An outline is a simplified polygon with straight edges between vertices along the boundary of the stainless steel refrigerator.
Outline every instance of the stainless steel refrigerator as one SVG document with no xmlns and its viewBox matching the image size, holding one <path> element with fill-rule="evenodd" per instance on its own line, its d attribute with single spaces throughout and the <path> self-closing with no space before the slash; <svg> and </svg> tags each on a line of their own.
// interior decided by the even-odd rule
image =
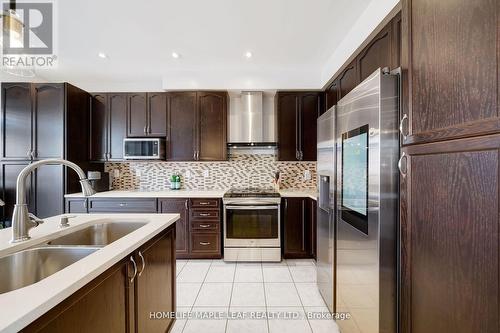
<svg viewBox="0 0 500 333">
<path fill-rule="evenodd" d="M 374 332 L 396 333 L 397 309 L 397 264 L 398 199 L 399 200 L 397 163 L 399 155 L 399 134 L 397 129 L 398 113 L 398 78 L 394 75 L 384 74 L 380 68 L 338 102 L 336 111 L 336 247 L 335 256 L 336 278 L 336 311 L 349 313 L 350 319 L 337 321 L 342 333 Z"/>
<path fill-rule="evenodd" d="M 317 284 L 320 292 L 331 313 L 335 311 L 334 283 L 335 255 L 335 200 L 336 202 L 335 161 L 336 156 L 335 149 L 335 107 L 333 107 L 317 119 L 317 161 L 318 183 L 317 218 Z"/>
</svg>

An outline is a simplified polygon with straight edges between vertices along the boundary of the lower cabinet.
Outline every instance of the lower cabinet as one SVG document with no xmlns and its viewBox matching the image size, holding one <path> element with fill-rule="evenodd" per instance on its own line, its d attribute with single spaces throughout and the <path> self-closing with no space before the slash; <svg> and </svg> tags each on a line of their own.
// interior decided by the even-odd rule
<svg viewBox="0 0 500 333">
<path fill-rule="evenodd" d="M 316 213 L 316 204 L 315 200 L 308 198 L 289 197 L 282 199 L 281 225 L 282 233 L 282 245 L 283 257 L 287 259 L 302 258 L 315 258 L 316 254 L 316 223 L 315 219 Z"/>
<path fill-rule="evenodd" d="M 189 257 L 189 199 L 183 198 L 185 199 L 159 199 L 158 205 L 160 213 L 180 213 L 180 219 L 176 223 L 176 250 L 177 258 L 182 259 Z"/>
<path fill-rule="evenodd" d="M 45 332 L 49 333 L 78 332 L 106 333 L 111 332 L 167 332 L 173 326 L 173 319 L 166 318 L 150 320 L 150 312 L 170 312 L 175 311 L 175 228 L 171 226 L 154 238 L 113 266 L 21 331 L 24 332 Z"/>
</svg>

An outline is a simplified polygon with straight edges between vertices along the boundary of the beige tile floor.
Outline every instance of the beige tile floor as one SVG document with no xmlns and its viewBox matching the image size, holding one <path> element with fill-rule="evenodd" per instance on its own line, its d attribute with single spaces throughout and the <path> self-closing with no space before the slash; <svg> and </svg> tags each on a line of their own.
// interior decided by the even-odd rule
<svg viewBox="0 0 500 333">
<path fill-rule="evenodd" d="M 312 318 L 311 314 L 329 313 L 316 287 L 316 268 L 313 260 L 285 260 L 280 263 L 226 263 L 221 260 L 177 260 L 177 311 L 184 314 L 191 313 L 191 317 L 177 320 L 172 332 L 181 333 L 201 332 L 208 333 L 236 332 L 241 333 L 312 333 L 335 333 L 339 330 L 334 320 Z M 218 314 L 219 318 L 199 318 L 200 315 L 213 315 Z"/>
</svg>

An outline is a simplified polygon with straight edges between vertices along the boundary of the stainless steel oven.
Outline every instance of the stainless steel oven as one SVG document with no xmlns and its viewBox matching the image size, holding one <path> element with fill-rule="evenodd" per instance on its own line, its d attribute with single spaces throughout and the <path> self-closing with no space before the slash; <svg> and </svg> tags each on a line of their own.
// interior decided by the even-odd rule
<svg viewBox="0 0 500 333">
<path fill-rule="evenodd" d="M 229 261 L 281 261 L 280 211 L 280 197 L 225 197 L 224 200 L 224 260 Z"/>
</svg>

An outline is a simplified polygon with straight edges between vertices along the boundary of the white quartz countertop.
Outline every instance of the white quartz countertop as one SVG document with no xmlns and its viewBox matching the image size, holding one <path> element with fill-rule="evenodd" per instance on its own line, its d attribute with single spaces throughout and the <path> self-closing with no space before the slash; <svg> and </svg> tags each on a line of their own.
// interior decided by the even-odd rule
<svg viewBox="0 0 500 333">
<path fill-rule="evenodd" d="M 158 191 L 136 190 L 115 190 L 97 193 L 92 197 L 101 198 L 222 198 L 227 189 L 215 190 L 194 190 L 182 189 L 180 190 L 168 190 Z M 280 195 L 283 197 L 308 197 L 316 200 L 316 190 L 285 189 L 280 191 Z M 78 198 L 83 197 L 82 193 L 66 194 L 65 198 Z"/>
<path fill-rule="evenodd" d="M 222 198 L 224 194 L 227 190 L 194 190 L 183 189 L 179 190 L 167 190 L 159 191 L 137 190 L 115 190 L 103 192 L 98 192 L 91 197 L 106 198 Z M 74 198 L 83 197 L 83 193 L 66 194 L 65 198 Z"/>
<path fill-rule="evenodd" d="M 71 214 L 74 218 L 70 218 L 70 227 L 63 229 L 59 228 L 60 216 L 44 219 L 44 224 L 30 230 L 31 239 L 26 241 L 13 244 L 9 242 L 11 238 L 11 228 L 0 229 L 0 257 L 22 250 L 44 244 L 50 240 L 84 228 L 92 224 L 109 222 L 130 223 L 144 222 L 145 225 L 121 238 L 42 280 L 34 284 L 15 290 L 0 295 L 0 308 L 2 313 L 0 317 L 0 332 L 16 332 L 25 327 L 108 269 L 179 219 L 179 214 Z"/>
</svg>

